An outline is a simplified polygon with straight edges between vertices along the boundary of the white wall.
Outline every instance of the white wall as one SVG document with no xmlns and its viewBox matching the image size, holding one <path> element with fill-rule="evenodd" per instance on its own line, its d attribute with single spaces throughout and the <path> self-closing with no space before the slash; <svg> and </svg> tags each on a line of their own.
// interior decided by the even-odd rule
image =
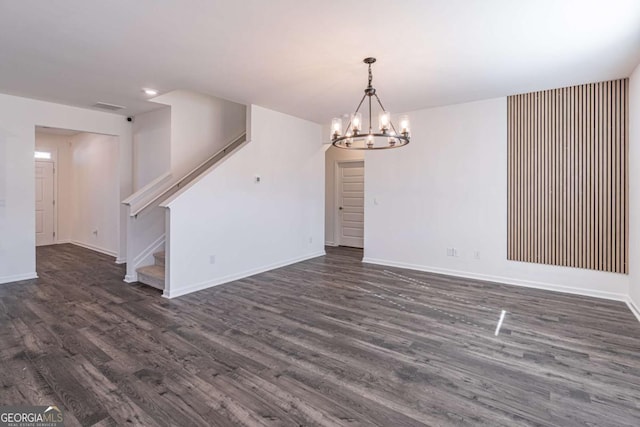
<svg viewBox="0 0 640 427">
<path fill-rule="evenodd" d="M 132 187 L 131 144 L 131 127 L 124 117 L 119 115 L 12 96 L 0 95 L 0 237 L 0 283 L 35 277 L 35 184 L 34 169 L 35 129 L 37 125 L 114 135 L 119 136 L 119 186 L 120 198 L 124 199 L 131 193 Z M 124 229 L 120 227 L 119 256 L 123 256 L 126 250 Z M 120 221 L 124 220 L 126 212 L 121 208 Z"/>
<path fill-rule="evenodd" d="M 628 292 L 628 277 L 624 275 L 520 262 L 507 261 L 507 107 L 505 97 L 477 102 L 411 112 L 412 143 L 401 149 L 365 153 L 365 261 L 531 286 L 624 300 Z M 445 256 L 448 247 L 459 249 L 459 257 Z M 480 252 L 480 259 L 475 259 L 474 251 Z"/>
<path fill-rule="evenodd" d="M 81 133 L 72 137 L 71 159 L 72 173 L 72 242 L 116 257 L 118 249 L 118 219 L 120 208 L 120 201 L 117 175 L 118 169 L 118 137 L 88 133 Z"/>
<path fill-rule="evenodd" d="M 50 134 L 46 133 L 36 132 L 35 146 L 37 151 L 47 151 L 52 153 L 52 158 L 56 164 L 55 179 L 56 188 L 55 191 L 55 224 L 56 238 L 53 240 L 57 243 L 68 243 L 72 241 L 73 212 L 72 205 L 72 199 L 73 195 L 72 188 L 71 136 Z"/>
<path fill-rule="evenodd" d="M 629 249 L 629 268 L 630 282 L 629 295 L 637 315 L 640 320 L 640 65 L 638 65 L 630 77 L 629 98 L 629 139 L 629 200 L 630 204 L 629 211 L 630 242 Z"/>
<path fill-rule="evenodd" d="M 325 243 L 333 247 L 336 243 L 335 233 L 335 221 L 337 213 L 337 207 L 335 203 L 335 186 L 336 162 L 341 161 L 357 161 L 364 160 L 364 152 L 359 150 L 350 150 L 340 149 L 332 146 L 326 150 L 325 165 Z"/>
<path fill-rule="evenodd" d="M 243 132 L 246 127 L 246 107 L 226 100 L 189 91 L 178 90 L 154 98 L 153 102 L 171 105 L 171 170 L 176 178 L 180 178 L 204 161 Z"/>
<path fill-rule="evenodd" d="M 171 107 L 164 107 L 157 110 L 141 114 L 135 116 L 133 124 L 133 148 L 134 192 L 148 184 L 155 179 L 171 170 Z"/>
<path fill-rule="evenodd" d="M 208 174 L 168 203 L 169 230 L 168 281 L 164 296 L 173 297 L 323 254 L 324 232 L 324 149 L 321 139 L 321 127 L 314 123 L 252 105 L 251 110 L 251 140 L 223 161 Z M 255 175 L 260 175 L 261 183 L 255 183 Z"/>
</svg>

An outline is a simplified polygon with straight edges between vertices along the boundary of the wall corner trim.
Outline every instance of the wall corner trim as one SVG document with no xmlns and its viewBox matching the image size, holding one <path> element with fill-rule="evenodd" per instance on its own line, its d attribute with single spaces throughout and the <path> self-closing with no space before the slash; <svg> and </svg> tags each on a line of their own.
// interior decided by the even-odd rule
<svg viewBox="0 0 640 427">
<path fill-rule="evenodd" d="M 137 274 L 133 274 L 131 275 L 125 275 L 125 278 L 122 280 L 127 283 L 132 283 L 137 282 Z"/>
<path fill-rule="evenodd" d="M 445 269 L 399 262 L 372 258 L 365 256 L 361 262 L 365 263 L 402 268 L 433 273 L 478 280 L 492 282 L 499 284 L 511 285 L 571 294 L 625 302 L 629 301 L 627 294 L 576 288 L 549 283 L 524 280 L 506 277 L 489 275 L 456 270 Z"/>
<path fill-rule="evenodd" d="M 625 301 L 627 305 L 639 322 L 640 320 L 640 309 L 630 297 L 627 297 L 626 301 Z"/>
</svg>

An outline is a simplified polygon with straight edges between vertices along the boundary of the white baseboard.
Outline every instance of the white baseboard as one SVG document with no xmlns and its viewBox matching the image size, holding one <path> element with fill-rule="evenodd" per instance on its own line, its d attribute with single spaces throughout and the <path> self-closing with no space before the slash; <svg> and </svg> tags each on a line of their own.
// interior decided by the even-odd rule
<svg viewBox="0 0 640 427">
<path fill-rule="evenodd" d="M 626 301 L 625 301 L 627 305 L 633 314 L 634 314 L 638 321 L 640 321 L 640 309 L 630 297 L 628 297 Z"/>
<path fill-rule="evenodd" d="M 115 261 L 116 264 L 122 264 L 126 263 L 126 257 L 122 258 L 121 257 L 117 257 Z"/>
<path fill-rule="evenodd" d="M 338 246 L 335 242 L 331 241 L 325 241 L 325 246 L 336 247 Z"/>
<path fill-rule="evenodd" d="M 113 251 L 93 245 L 73 240 L 70 243 L 75 245 L 107 255 L 114 257 L 114 258 L 117 257 L 117 252 Z"/>
<path fill-rule="evenodd" d="M 466 278 L 531 288 L 572 294 L 593 297 L 611 300 L 627 302 L 629 297 L 625 294 L 594 290 L 590 290 L 559 285 L 551 283 L 531 281 L 498 276 L 474 273 L 456 270 L 445 269 L 385 260 L 366 257 L 361 262 L 366 263 L 409 269 Z"/>
<path fill-rule="evenodd" d="M 129 275 L 125 275 L 125 277 L 123 280 L 124 282 L 129 283 L 133 283 L 138 281 L 137 277 L 137 273 L 136 273 Z"/>
<path fill-rule="evenodd" d="M 169 289 L 165 288 L 163 296 L 167 298 L 173 298 L 181 296 L 201 290 L 238 280 L 264 272 L 279 268 L 317 257 L 326 255 L 325 251 L 323 250 L 310 254 L 290 259 L 269 265 L 256 268 L 242 272 L 229 275 L 210 281 L 206 281 L 187 286 L 173 291 Z"/>
<path fill-rule="evenodd" d="M 38 276 L 36 272 L 31 272 L 33 273 L 20 274 L 16 275 L 4 276 L 0 277 L 0 284 L 10 283 L 15 282 L 26 280 L 36 279 L 39 277 Z"/>
<path fill-rule="evenodd" d="M 71 244 L 72 242 L 72 241 L 68 239 L 64 239 L 62 240 L 58 240 L 53 244 Z"/>
</svg>

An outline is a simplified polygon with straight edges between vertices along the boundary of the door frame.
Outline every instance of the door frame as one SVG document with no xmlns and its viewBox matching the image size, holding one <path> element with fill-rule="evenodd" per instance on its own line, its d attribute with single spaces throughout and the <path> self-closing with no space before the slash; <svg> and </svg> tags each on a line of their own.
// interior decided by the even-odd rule
<svg viewBox="0 0 640 427">
<path fill-rule="evenodd" d="M 341 181 L 340 174 L 340 169 L 344 163 L 345 164 L 362 163 L 365 170 L 364 181 L 365 189 L 366 191 L 366 170 L 365 160 L 336 160 L 334 164 L 334 199 L 333 203 L 334 215 L 334 221 L 333 240 L 336 247 L 341 245 L 340 237 L 341 233 L 340 233 L 342 225 L 342 217 L 339 212 L 340 198 L 340 185 Z M 366 222 L 366 203 L 363 204 L 364 214 L 364 219 Z M 363 250 L 365 243 L 363 238 Z M 364 227 L 364 220 L 363 222 L 363 229 Z"/>
<path fill-rule="evenodd" d="M 35 167 L 37 163 L 51 163 L 53 167 L 53 199 L 54 203 L 53 214 L 53 230 L 54 234 L 52 244 L 58 244 L 58 200 L 57 157 L 57 149 L 46 148 L 47 151 L 51 153 L 51 159 L 34 159 L 34 174 L 35 172 Z M 36 148 L 34 151 L 41 151 Z M 35 232 L 35 223 L 34 225 L 34 234 Z M 42 151 L 46 150 L 42 147 Z"/>
</svg>

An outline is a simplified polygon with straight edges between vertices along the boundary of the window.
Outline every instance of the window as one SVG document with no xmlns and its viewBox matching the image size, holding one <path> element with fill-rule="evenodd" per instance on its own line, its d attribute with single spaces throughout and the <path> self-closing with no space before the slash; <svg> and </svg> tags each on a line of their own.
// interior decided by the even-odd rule
<svg viewBox="0 0 640 427">
<path fill-rule="evenodd" d="M 51 159 L 51 153 L 49 152 L 39 151 L 35 151 L 35 159 L 43 159 L 47 160 Z"/>
</svg>

